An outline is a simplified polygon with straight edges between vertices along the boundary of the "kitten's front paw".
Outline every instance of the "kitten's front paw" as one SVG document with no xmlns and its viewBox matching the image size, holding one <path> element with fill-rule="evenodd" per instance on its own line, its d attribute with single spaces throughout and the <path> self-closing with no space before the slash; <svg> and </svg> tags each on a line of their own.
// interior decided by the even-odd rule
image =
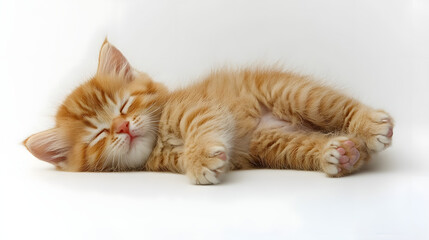
<svg viewBox="0 0 429 240">
<path fill-rule="evenodd" d="M 363 161 L 359 161 L 366 157 L 366 153 L 362 154 L 359 150 L 354 141 L 346 137 L 338 137 L 329 141 L 326 145 L 323 151 L 321 166 L 323 171 L 330 176 L 337 177 L 341 176 L 346 175 L 357 169 L 361 166 Z"/>
<path fill-rule="evenodd" d="M 372 151 L 377 152 L 381 151 L 390 146 L 392 142 L 393 130 L 393 120 L 388 114 L 383 111 L 372 111 L 369 115 L 367 121 L 363 127 L 364 129 L 365 141 L 368 148 Z"/>
<path fill-rule="evenodd" d="M 229 165 L 228 157 L 226 153 L 225 148 L 221 147 L 213 147 L 209 152 L 208 156 L 195 156 L 194 159 L 187 159 L 190 163 L 188 167 L 186 173 L 190 179 L 191 183 L 200 185 L 216 184 L 220 183 L 222 176 L 228 171 Z"/>
</svg>

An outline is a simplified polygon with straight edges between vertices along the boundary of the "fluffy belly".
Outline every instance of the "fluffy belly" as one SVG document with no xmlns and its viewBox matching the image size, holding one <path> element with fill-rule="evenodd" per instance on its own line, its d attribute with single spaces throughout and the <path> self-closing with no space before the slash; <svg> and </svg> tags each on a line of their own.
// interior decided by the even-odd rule
<svg viewBox="0 0 429 240">
<path fill-rule="evenodd" d="M 301 127 L 295 126 L 290 122 L 285 120 L 282 120 L 276 117 L 270 112 L 265 112 L 262 116 L 259 123 L 256 128 L 255 131 L 259 131 L 265 129 L 279 129 L 279 130 L 288 132 L 295 131 L 303 130 Z"/>
</svg>

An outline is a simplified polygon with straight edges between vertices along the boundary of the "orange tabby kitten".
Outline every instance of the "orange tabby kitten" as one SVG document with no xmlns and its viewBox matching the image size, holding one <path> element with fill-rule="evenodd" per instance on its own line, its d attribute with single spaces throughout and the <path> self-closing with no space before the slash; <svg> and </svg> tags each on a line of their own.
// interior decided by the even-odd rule
<svg viewBox="0 0 429 240">
<path fill-rule="evenodd" d="M 123 171 L 132 170 L 169 171 L 186 174 L 194 184 L 217 184 L 228 170 L 259 168 L 282 168 L 323 171 L 329 176 L 338 177 L 352 173 L 369 160 L 371 153 L 381 151 L 391 144 L 393 132 L 393 119 L 382 110 L 375 110 L 335 90 L 312 81 L 306 77 L 271 69 L 247 69 L 236 71 L 227 70 L 214 72 L 200 82 L 183 89 L 170 92 L 161 84 L 153 81 L 147 75 L 132 68 L 122 53 L 106 40 L 100 50 L 98 70 L 95 77 L 80 86 L 69 95 L 57 111 L 55 128 L 31 135 L 24 143 L 28 150 L 36 157 L 67 171 Z"/>
</svg>

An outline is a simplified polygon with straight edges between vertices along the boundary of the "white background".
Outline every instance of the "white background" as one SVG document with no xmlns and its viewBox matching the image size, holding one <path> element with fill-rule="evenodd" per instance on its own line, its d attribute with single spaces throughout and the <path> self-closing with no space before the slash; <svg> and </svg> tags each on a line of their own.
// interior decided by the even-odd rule
<svg viewBox="0 0 429 240">
<path fill-rule="evenodd" d="M 188 1 L 24 1 L 0 1 L 0 63 L 1 97 L 0 239 L 287 239 L 420 239 L 429 239 L 429 181 L 428 132 L 429 112 L 429 2 L 422 0 L 336 0 L 252 1 L 248 0 Z M 215 67 L 278 63 L 289 69 L 314 76 L 341 89 L 368 104 L 389 111 L 396 120 L 394 143 L 390 149 L 377 155 L 364 170 L 352 176 L 339 179 L 326 178 L 322 173 L 287 170 L 260 170 L 231 172 L 223 184 L 216 186 L 194 186 L 189 184 L 185 176 L 167 173 L 71 173 L 55 171 L 51 166 L 34 158 L 20 144 L 28 135 L 52 127 L 55 112 L 61 101 L 72 89 L 95 73 L 100 45 L 106 35 L 125 55 L 132 65 L 173 89 L 196 79 Z"/>
</svg>

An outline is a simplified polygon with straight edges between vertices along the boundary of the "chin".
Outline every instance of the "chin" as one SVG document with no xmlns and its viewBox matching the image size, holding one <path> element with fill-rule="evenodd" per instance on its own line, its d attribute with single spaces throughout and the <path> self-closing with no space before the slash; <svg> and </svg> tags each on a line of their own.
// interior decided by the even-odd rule
<svg viewBox="0 0 429 240">
<path fill-rule="evenodd" d="M 122 156 L 110 161 L 112 168 L 116 171 L 142 170 L 150 155 L 154 147 L 156 138 L 150 135 L 148 136 L 140 136 L 136 137 L 129 143 L 124 145 L 124 152 L 126 153 L 119 155 Z"/>
</svg>

